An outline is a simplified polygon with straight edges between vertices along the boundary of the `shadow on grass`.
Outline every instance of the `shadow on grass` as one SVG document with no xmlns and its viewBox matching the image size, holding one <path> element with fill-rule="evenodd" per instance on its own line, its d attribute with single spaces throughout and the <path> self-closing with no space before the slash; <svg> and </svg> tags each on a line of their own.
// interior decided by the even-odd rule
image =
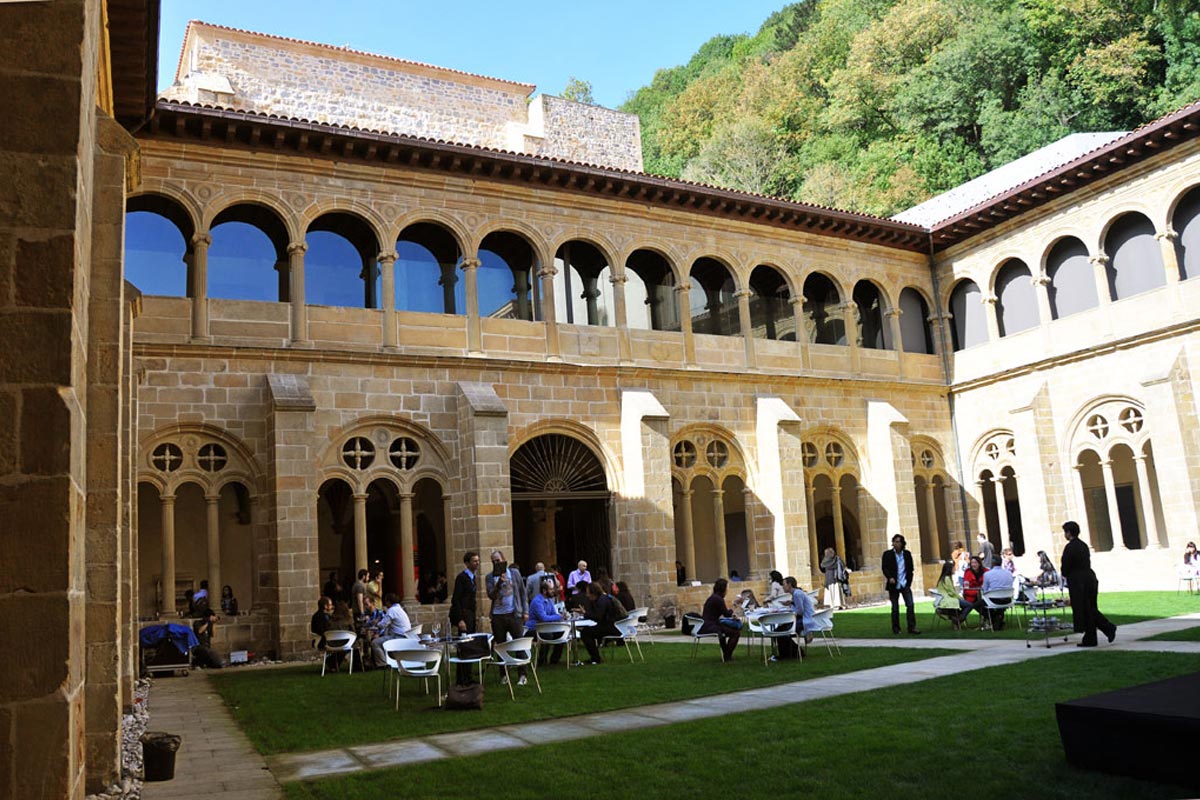
<svg viewBox="0 0 1200 800">
<path fill-rule="evenodd" d="M 503 776 L 504 798 L 552 798 L 596 794 L 666 798 L 736 797 L 913 798 L 960 796 L 971 798 L 1035 797 L 1041 800 L 1172 798 L 1193 796 L 1185 789 L 1082 771 L 1067 765 L 1059 742 L 1053 703 L 1185 673 L 1200 668 L 1198 657 L 1175 654 L 1120 652 L 1072 653 L 864 693 L 640 731 L 489 754 L 486 758 L 461 758 L 285 786 L 290 800 L 363 800 L 382 797 L 435 798 L 471 796 Z M 522 780 L 533 770 L 546 774 L 546 780 Z"/>
<path fill-rule="evenodd" d="M 539 697 L 531 679 L 527 687 L 514 687 L 518 697 L 514 703 L 489 670 L 483 711 L 445 712 L 437 709 L 434 683 L 428 695 L 422 693 L 420 682 L 407 679 L 403 685 L 399 713 L 384 692 L 385 671 L 321 676 L 317 665 L 288 668 L 234 670 L 212 675 L 210 680 L 256 748 L 263 754 L 325 749 L 583 714 L 725 693 L 947 655 L 946 650 L 848 649 L 833 659 L 814 644 L 804 662 L 781 662 L 764 667 L 756 643 L 750 656 L 743 647 L 733 663 L 721 664 L 715 644 L 703 646 L 693 659 L 690 646 L 675 644 L 644 645 L 645 662 L 630 663 L 623 649 L 608 649 L 605 664 L 568 669 L 561 665 L 538 671 L 544 692 Z"/>
</svg>

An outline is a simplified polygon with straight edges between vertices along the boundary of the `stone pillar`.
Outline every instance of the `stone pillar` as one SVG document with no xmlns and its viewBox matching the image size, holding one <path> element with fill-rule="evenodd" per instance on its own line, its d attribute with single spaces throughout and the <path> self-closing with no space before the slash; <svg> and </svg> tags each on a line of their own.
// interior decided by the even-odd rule
<svg viewBox="0 0 1200 800">
<path fill-rule="evenodd" d="M 599 325 L 599 308 L 596 302 L 602 293 L 598 285 L 598 275 L 589 275 L 583 276 L 584 284 L 580 297 L 585 300 L 587 319 L 587 324 L 592 325 Z"/>
<path fill-rule="evenodd" d="M 291 307 L 291 342 L 295 345 L 308 345 L 307 313 L 305 273 L 305 255 L 308 245 L 304 242 L 293 242 L 288 245 L 289 267 L 291 276 L 290 283 L 289 300 Z"/>
<path fill-rule="evenodd" d="M 530 294 L 531 289 L 528 272 L 524 269 L 513 270 L 514 285 L 512 289 L 515 298 L 514 307 L 518 319 L 530 321 L 534 319 Z"/>
<path fill-rule="evenodd" d="M 467 318 L 467 345 L 468 353 L 482 354 L 481 324 L 478 300 L 478 277 L 477 272 L 480 262 L 478 258 L 463 258 L 460 265 L 464 275 L 465 287 L 465 299 Z"/>
<path fill-rule="evenodd" d="M 220 545 L 220 524 L 219 509 L 220 493 L 205 494 L 206 508 L 206 539 L 207 561 L 207 579 L 209 584 L 210 600 L 210 606 L 219 610 L 219 600 L 222 588 Z"/>
<path fill-rule="evenodd" d="M 1120 520 L 1111 459 L 1101 461 L 1104 483 L 1108 516 L 1112 539 L 1113 549 L 1127 550 Z"/>
<path fill-rule="evenodd" d="M 891 340 L 897 363 L 897 373 L 900 377 L 905 375 L 904 360 L 903 334 L 900 320 L 903 313 L 901 307 L 889 308 L 884 312 L 889 328 Z"/>
<path fill-rule="evenodd" d="M 686 366 L 696 366 L 696 355 L 695 344 L 690 313 L 690 292 L 691 286 L 690 282 L 685 281 L 674 288 L 676 296 L 676 304 L 679 316 L 681 333 L 684 339 L 684 361 Z"/>
<path fill-rule="evenodd" d="M 1001 539 L 1000 548 L 1011 546 L 1010 534 L 1005 496 L 1003 485 L 1006 478 L 1005 476 L 997 476 L 992 478 L 992 485 L 997 511 L 1000 539 Z M 984 565 L 990 569 L 992 565 Z"/>
<path fill-rule="evenodd" d="M 805 324 L 803 308 L 806 299 L 803 295 L 794 297 L 790 301 L 793 308 L 794 321 L 800 366 L 801 370 L 807 370 L 811 368 L 809 341 Z"/>
<path fill-rule="evenodd" d="M 714 533 L 718 572 L 718 577 L 728 577 L 728 560 L 723 497 L 724 491 L 721 487 L 714 487 L 713 492 Z"/>
<path fill-rule="evenodd" d="M 837 311 L 841 316 L 847 344 L 850 356 L 850 371 L 856 374 L 861 371 L 861 358 L 862 342 L 859 309 L 856 302 L 850 301 L 837 306 Z"/>
<path fill-rule="evenodd" d="M 1177 284 L 1181 279 L 1180 268 L 1176 246 L 1179 235 L 1169 224 L 1166 229 L 1155 234 L 1155 238 L 1159 241 L 1161 249 L 1166 281 L 1167 285 Z"/>
<path fill-rule="evenodd" d="M 939 561 L 947 555 L 941 552 L 941 535 L 940 526 L 937 515 L 934 486 L 931 480 L 926 482 L 924 499 L 931 541 L 931 548 L 937 552 Z M 933 553 L 926 553 L 926 558 L 931 557 Z"/>
<path fill-rule="evenodd" d="M 614 496 L 615 512 L 610 518 L 614 523 L 613 547 L 616 573 L 625 574 L 635 597 L 648 597 L 646 602 L 655 618 L 685 610 L 677 608 L 675 602 L 678 590 L 675 584 L 675 528 L 672 510 L 671 453 L 667 412 L 651 392 L 643 390 L 622 390 L 621 395 L 620 440 L 622 461 L 625 470 L 623 491 Z"/>
<path fill-rule="evenodd" d="M 695 545 L 692 506 L 693 492 L 690 488 L 682 491 L 679 509 L 682 516 L 683 540 L 684 544 L 683 561 L 689 580 L 699 580 L 696 570 Z"/>
<path fill-rule="evenodd" d="M 395 299 L 395 263 L 397 259 L 396 251 L 382 251 L 377 258 L 381 272 L 382 312 L 383 335 L 382 340 L 384 349 L 395 349 L 398 344 L 396 304 Z"/>
<path fill-rule="evenodd" d="M 755 344 L 752 325 L 749 300 L 753 292 L 747 289 L 741 289 L 734 293 L 738 304 L 739 325 L 744 342 L 746 368 L 753 370 L 756 365 Z"/>
<path fill-rule="evenodd" d="M 192 248 L 190 282 L 190 295 L 192 303 L 192 329 L 191 334 L 193 341 L 204 342 L 209 341 L 209 327 L 207 285 L 207 269 L 208 251 L 213 239 L 208 232 L 197 232 L 191 239 Z"/>
<path fill-rule="evenodd" d="M 806 487 L 806 508 L 808 520 L 808 533 L 810 557 L 810 573 L 817 574 L 822 555 L 819 545 L 816 528 L 816 523 L 814 514 L 815 502 L 815 488 L 810 482 Z M 845 557 L 845 553 L 840 553 L 841 557 Z"/>
<path fill-rule="evenodd" d="M 1107 306 L 1112 303 L 1107 272 L 1110 257 L 1106 255 L 1101 253 L 1088 258 L 1093 267 L 1093 276 L 1095 283 L 1099 306 Z"/>
<path fill-rule="evenodd" d="M 835 483 L 831 488 L 831 493 L 835 541 L 835 547 L 839 555 L 845 560 L 847 555 L 844 530 L 843 513 L 841 502 L 841 487 Z"/>
<path fill-rule="evenodd" d="M 1077 463 L 1072 466 L 1076 476 L 1074 482 L 1074 501 L 1077 506 L 1075 519 L 1080 525 L 1082 530 L 1086 530 L 1090 533 L 1088 520 L 1089 518 L 1087 502 L 1083 484 L 1082 471 L 1082 465 Z"/>
<path fill-rule="evenodd" d="M 401 576 L 400 584 L 402 591 L 403 602 L 414 605 L 417 601 L 414 557 L 413 552 L 413 492 L 401 492 L 399 496 L 400 502 L 400 526 Z"/>
<path fill-rule="evenodd" d="M 1051 280 L 1049 276 L 1043 273 L 1040 273 L 1031 279 L 1034 287 L 1039 316 L 1040 325 L 1044 328 L 1052 321 L 1053 317 L 1049 296 L 1049 287 Z"/>
<path fill-rule="evenodd" d="M 859 522 L 859 538 L 864 555 L 872 550 L 870 546 L 872 533 L 870 514 L 864 498 L 870 494 L 861 483 L 856 486 L 855 499 L 855 515 Z M 915 547 L 910 548 L 914 554 L 914 558 L 918 558 L 920 554 L 920 544 L 918 535 Z"/>
<path fill-rule="evenodd" d="M 160 580 L 162 588 L 162 594 L 159 611 L 160 615 L 169 619 L 178 615 L 175 605 L 175 496 L 171 494 L 164 494 L 160 496 L 161 506 L 161 532 L 162 540 L 160 570 Z"/>
<path fill-rule="evenodd" d="M 749 564 L 748 569 L 752 571 L 758 571 L 758 551 L 755 528 L 756 506 L 756 498 L 754 492 L 748 487 L 744 487 L 742 491 L 743 495 L 743 502 L 745 526 L 745 533 L 749 558 Z"/>
<path fill-rule="evenodd" d="M 442 498 L 443 520 L 443 544 L 446 575 L 452 578 L 457 572 L 458 567 L 461 563 L 461 555 L 456 552 L 453 545 L 454 539 L 452 525 L 453 509 L 452 498 L 449 493 L 443 493 Z"/>
<path fill-rule="evenodd" d="M 617 330 L 618 340 L 618 355 L 620 363 L 628 363 L 632 361 L 632 348 L 629 335 L 625 288 L 628 278 L 624 273 L 619 273 L 612 271 L 609 279 L 613 289 L 614 321 Z"/>
<path fill-rule="evenodd" d="M 977 519 L 978 531 L 987 535 L 988 531 L 986 512 L 985 485 L 986 481 L 982 479 L 975 482 L 979 506 Z M 966 539 L 969 543 L 970 532 L 967 532 Z"/>
<path fill-rule="evenodd" d="M 983 310 L 987 326 L 989 342 L 996 342 L 1001 338 L 998 314 L 997 308 L 998 304 L 998 299 L 996 295 L 990 293 L 981 297 L 981 302 L 984 306 Z"/>
<path fill-rule="evenodd" d="M 1138 486 L 1144 521 L 1144 532 L 1147 548 L 1158 548 L 1162 547 L 1158 534 L 1154 503 L 1147 466 L 1147 458 L 1144 454 L 1138 453 L 1133 456 L 1138 478 Z"/>
<path fill-rule="evenodd" d="M 538 270 L 537 275 L 541 288 L 541 319 L 545 326 L 547 356 L 551 359 L 556 360 L 560 357 L 561 347 L 554 300 L 556 270 L 552 265 Z M 589 301 L 589 310 L 594 311 L 595 303 L 594 299 Z M 567 298 L 569 304 L 571 298 Z"/>
<path fill-rule="evenodd" d="M 365 569 L 369 569 L 366 516 L 366 502 L 369 494 L 356 492 L 352 495 L 353 505 L 355 572 Z"/>
<path fill-rule="evenodd" d="M 368 256 L 364 256 L 362 262 L 362 268 L 360 272 L 360 278 L 363 283 L 363 307 L 369 309 L 378 308 L 378 298 L 376 294 L 376 280 L 378 267 L 376 260 Z"/>
</svg>

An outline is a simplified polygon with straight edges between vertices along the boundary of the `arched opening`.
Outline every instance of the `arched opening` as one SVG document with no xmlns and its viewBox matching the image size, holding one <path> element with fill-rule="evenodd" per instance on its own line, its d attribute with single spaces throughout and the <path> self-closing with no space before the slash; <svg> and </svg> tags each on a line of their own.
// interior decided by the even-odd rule
<svg viewBox="0 0 1200 800">
<path fill-rule="evenodd" d="M 189 295 L 188 266 L 194 229 L 191 220 L 183 208 L 170 199 L 159 195 L 138 195 L 127 200 L 125 220 L 125 277 L 145 295 L 184 297 Z"/>
<path fill-rule="evenodd" d="M 1014 469 L 1008 465 L 1000 469 L 1000 474 L 1003 479 L 1002 487 L 1003 491 L 1004 509 L 1007 537 L 1007 541 L 1001 545 L 1001 549 L 1012 546 L 1015 556 L 1021 556 L 1025 555 L 1025 549 L 1018 483 Z"/>
<path fill-rule="evenodd" d="M 914 475 L 914 484 L 920 543 L 923 560 L 927 563 L 937 561 L 940 548 L 934 527 L 935 519 L 930 518 L 927 500 L 927 494 L 931 487 L 924 477 L 919 475 Z"/>
<path fill-rule="evenodd" d="M 932 355 L 935 351 L 933 334 L 930 322 L 928 306 L 923 296 L 915 289 L 908 287 L 901 292 L 899 302 L 901 313 L 900 324 L 904 352 L 920 353 Z"/>
<path fill-rule="evenodd" d="M 442 226 L 427 222 L 419 222 L 406 227 L 399 236 L 396 243 L 397 260 L 395 264 L 395 302 L 396 310 L 458 315 L 465 314 L 465 283 L 458 278 L 457 269 L 461 259 L 461 250 L 455 237 Z"/>
<path fill-rule="evenodd" d="M 1058 319 L 1093 308 L 1098 302 L 1093 268 L 1086 247 L 1078 238 L 1066 237 L 1056 243 L 1047 256 L 1046 273 L 1049 278 L 1048 293 L 1052 319 Z"/>
<path fill-rule="evenodd" d="M 1167 529 L 1158 482 L 1156 465 L 1154 460 L 1152 442 L 1147 441 L 1143 444 L 1140 454 L 1134 456 L 1136 466 L 1140 455 L 1145 472 L 1138 472 L 1140 508 L 1143 525 L 1142 529 L 1147 531 L 1147 541 L 1165 547 L 1169 545 Z"/>
<path fill-rule="evenodd" d="M 414 483 L 412 503 L 414 547 L 416 551 L 414 563 L 418 582 L 418 600 L 422 603 L 446 602 L 448 598 L 448 581 L 452 565 L 447 563 L 445 498 L 442 486 L 436 479 L 425 477 Z"/>
<path fill-rule="evenodd" d="M 614 325 L 611 269 L 606 258 L 598 248 L 585 241 L 570 241 L 559 247 L 555 256 L 555 266 L 557 271 L 555 304 L 557 321 L 561 323 L 585 325 L 604 326 Z"/>
<path fill-rule="evenodd" d="M 1141 549 L 1147 545 L 1146 529 L 1144 525 L 1142 504 L 1138 489 L 1138 474 L 1135 464 L 1133 451 L 1127 444 L 1121 443 L 1113 446 L 1109 452 L 1118 513 L 1117 514 L 1121 531 L 1121 539 L 1127 549 Z"/>
<path fill-rule="evenodd" d="M 1122 216 L 1112 224 L 1105 239 L 1105 251 L 1110 257 L 1107 271 L 1110 296 L 1115 301 L 1165 285 L 1165 274 L 1161 258 L 1161 249 L 1156 239 L 1154 226 L 1148 218 L 1138 213 L 1130 213 Z"/>
<path fill-rule="evenodd" d="M 536 256 L 532 246 L 519 234 L 500 230 L 485 237 L 479 248 L 478 289 L 479 313 L 481 317 L 538 321 L 542 319 L 541 308 L 540 285 L 534 276 L 537 270 Z"/>
<path fill-rule="evenodd" d="M 839 481 L 844 533 L 847 554 L 846 559 L 848 564 L 852 563 L 862 566 L 866 561 L 866 554 L 863 548 L 862 534 L 863 526 L 863 511 L 859 504 L 859 483 L 857 477 L 851 474 L 843 474 Z"/>
<path fill-rule="evenodd" d="M 305 292 L 307 304 L 372 308 L 379 308 L 380 282 L 378 259 L 381 248 L 369 224 L 359 216 L 343 212 L 324 214 L 309 225 L 305 239 L 307 247 L 304 260 Z"/>
<path fill-rule="evenodd" d="M 1177 206 L 1172 218 L 1172 227 L 1178 234 L 1176 245 L 1177 260 L 1180 268 L 1180 278 L 1186 280 L 1200 275 L 1200 186 L 1193 188 L 1187 192 Z"/>
<path fill-rule="evenodd" d="M 722 483 L 722 499 L 724 514 L 724 526 L 727 562 L 731 575 L 736 571 L 740 577 L 746 578 L 751 571 L 749 529 L 747 520 L 745 500 L 745 484 L 742 478 L 736 475 L 728 475 Z"/>
<path fill-rule="evenodd" d="M 693 332 L 699 334 L 734 336 L 741 334 L 734 280 L 725 265 L 715 259 L 704 257 L 695 261 L 690 272 L 689 306 Z"/>
<path fill-rule="evenodd" d="M 1005 546 L 1000 531 L 1000 525 L 999 506 L 997 502 L 997 482 L 1002 488 L 1003 484 L 992 471 L 984 469 L 979 475 L 979 483 L 980 497 L 984 514 L 984 532 L 997 554 Z M 991 564 L 983 566 L 991 568 Z"/>
<path fill-rule="evenodd" d="M 628 326 L 632 329 L 671 331 L 680 331 L 680 318 L 675 293 L 675 276 L 668 262 L 660 255 L 650 250 L 640 249 L 633 252 L 625 262 L 626 286 L 626 309 Z"/>
<path fill-rule="evenodd" d="M 208 278 L 207 295 L 211 298 L 287 302 L 290 298 L 289 286 L 288 237 L 286 227 L 273 210 L 259 204 L 239 204 L 223 210 L 213 221 L 210 233 L 213 240 L 208 252 Z"/>
<path fill-rule="evenodd" d="M 317 513 L 317 552 L 321 581 L 325 582 L 331 572 L 336 572 L 342 591 L 342 595 L 331 599 L 349 602 L 351 589 L 356 575 L 354 506 L 353 490 L 349 484 L 339 479 L 331 479 L 324 482 L 318 490 Z"/>
<path fill-rule="evenodd" d="M 580 440 L 563 434 L 543 434 L 523 443 L 510 458 L 514 561 L 525 568 L 539 561 L 564 567 L 585 559 L 593 576 L 599 568 L 616 575 L 611 544 L 609 522 L 610 494 L 603 465 L 594 452 Z"/>
<path fill-rule="evenodd" d="M 997 313 L 999 332 L 1002 337 L 1039 326 L 1036 294 L 1029 266 L 1017 259 L 1010 259 L 1000 269 L 996 278 Z"/>
<path fill-rule="evenodd" d="M 1099 552 L 1110 551 L 1113 547 L 1113 530 L 1110 524 L 1109 511 L 1100 456 L 1093 450 L 1088 449 L 1081 452 L 1076 460 L 1076 469 L 1080 483 L 1090 537 L 1093 550 Z"/>
<path fill-rule="evenodd" d="M 858 314 L 858 333 L 860 346 L 869 349 L 889 350 L 894 349 L 890 327 L 885 322 L 882 296 L 878 288 L 871 281 L 862 280 L 855 285 L 852 295 Z"/>
<path fill-rule="evenodd" d="M 807 278 L 804 284 L 803 293 L 805 300 L 802 307 L 806 325 L 809 330 L 809 341 L 816 344 L 845 345 L 847 341 L 844 321 L 840 307 L 841 298 L 837 288 L 829 278 L 819 273 L 814 273 Z"/>
<path fill-rule="evenodd" d="M 947 490 L 948 486 L 945 478 L 939 475 L 932 478 L 932 482 L 938 535 L 938 551 L 942 559 L 949 559 L 952 552 L 950 536 L 951 532 L 950 509 L 948 502 Z"/>
<path fill-rule="evenodd" d="M 964 279 L 955 286 L 950 296 L 950 312 L 952 319 L 951 331 L 954 351 L 959 351 L 982 344 L 986 344 L 988 340 L 987 325 L 981 298 L 981 293 L 977 285 L 969 279 Z"/>
<path fill-rule="evenodd" d="M 796 341 L 795 315 L 791 303 L 791 295 L 786 279 L 778 270 L 767 265 L 759 265 L 752 272 L 749 283 L 751 293 L 750 302 L 750 313 L 752 333 L 755 338 L 785 341 Z"/>
</svg>

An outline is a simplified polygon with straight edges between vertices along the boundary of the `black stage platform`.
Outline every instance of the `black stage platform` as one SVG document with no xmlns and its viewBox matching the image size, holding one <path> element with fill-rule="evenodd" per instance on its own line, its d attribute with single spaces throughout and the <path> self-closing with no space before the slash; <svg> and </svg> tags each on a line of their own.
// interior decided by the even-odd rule
<svg viewBox="0 0 1200 800">
<path fill-rule="evenodd" d="M 1200 790 L 1200 771 L 1196 765 L 1197 748 L 1200 743 L 1200 672 L 1162 681 L 1100 694 L 1056 704 L 1056 714 L 1061 738 L 1068 762 L 1078 767 L 1178 785 Z"/>
</svg>

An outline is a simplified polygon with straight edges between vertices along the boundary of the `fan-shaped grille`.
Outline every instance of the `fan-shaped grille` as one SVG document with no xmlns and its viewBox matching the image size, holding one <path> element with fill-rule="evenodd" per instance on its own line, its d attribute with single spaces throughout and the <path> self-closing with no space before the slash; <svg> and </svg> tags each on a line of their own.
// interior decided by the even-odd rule
<svg viewBox="0 0 1200 800">
<path fill-rule="evenodd" d="M 512 492 L 562 493 L 605 491 L 607 487 L 604 470 L 594 453 L 579 440 L 561 434 L 547 434 L 531 440 L 520 447 L 514 454 L 510 463 L 510 479 Z"/>
</svg>

